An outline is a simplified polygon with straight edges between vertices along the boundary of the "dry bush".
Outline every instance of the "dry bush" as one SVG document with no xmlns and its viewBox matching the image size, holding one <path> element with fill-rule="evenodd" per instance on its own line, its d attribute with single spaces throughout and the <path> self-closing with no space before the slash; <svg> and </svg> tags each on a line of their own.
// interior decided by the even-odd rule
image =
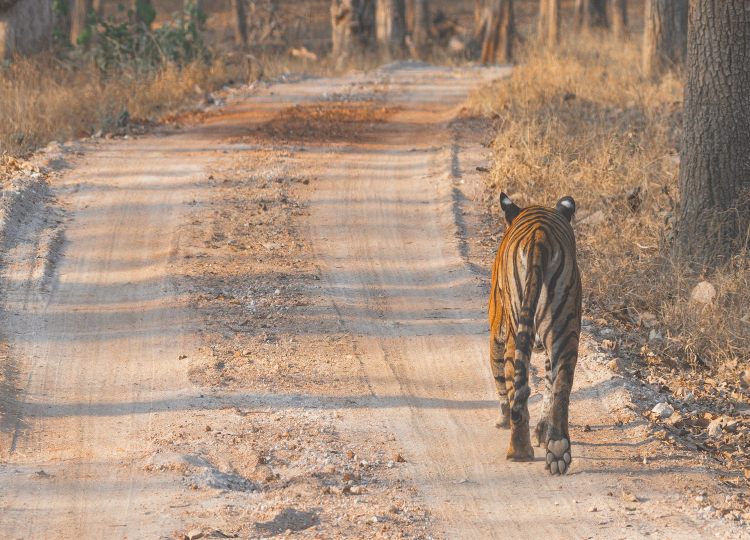
<svg viewBox="0 0 750 540">
<path fill-rule="evenodd" d="M 0 154 L 22 155 L 55 139 L 67 139 L 93 133 L 100 129 L 107 131 L 115 128 L 124 121 L 123 113 L 127 111 L 128 118 L 142 121 L 158 119 L 161 115 L 195 105 L 199 98 L 195 92 L 212 90 L 230 81 L 247 77 L 247 66 L 232 66 L 220 59 L 209 63 L 197 61 L 181 68 L 169 65 L 152 73 L 130 73 L 126 70 L 108 77 L 92 64 L 86 63 L 63 62 L 50 55 L 31 58 L 17 58 L 0 72 Z"/>
<path fill-rule="evenodd" d="M 493 200 L 502 188 L 521 204 L 552 204 L 566 193 L 575 196 L 578 206 L 576 227 L 588 314 L 623 329 L 625 349 L 638 352 L 645 343 L 669 367 L 702 365 L 738 369 L 750 353 L 750 260 L 743 255 L 708 277 L 719 293 L 713 305 L 702 306 L 690 301 L 690 291 L 702 278 L 676 262 L 669 249 L 678 199 L 678 148 L 681 125 L 682 82 L 679 75 L 669 75 L 657 84 L 644 79 L 639 72 L 639 53 L 637 44 L 616 42 L 607 37 L 591 37 L 562 44 L 556 51 L 529 50 L 509 78 L 479 91 L 471 101 L 473 110 L 496 118 L 498 132 L 494 142 L 494 165 L 489 179 Z"/>
</svg>

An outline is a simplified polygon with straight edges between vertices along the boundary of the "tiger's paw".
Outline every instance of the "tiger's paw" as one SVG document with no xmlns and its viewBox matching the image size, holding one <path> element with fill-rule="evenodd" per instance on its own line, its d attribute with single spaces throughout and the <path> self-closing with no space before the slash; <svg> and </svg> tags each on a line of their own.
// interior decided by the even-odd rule
<svg viewBox="0 0 750 540">
<path fill-rule="evenodd" d="M 564 474 L 568 471 L 571 461 L 570 440 L 564 437 L 560 439 L 551 439 L 547 442 L 546 467 L 552 475 L 560 475 Z"/>
<path fill-rule="evenodd" d="M 512 432 L 509 448 L 506 455 L 506 459 L 514 461 L 534 461 L 534 450 L 531 443 L 527 424 L 525 429 L 519 429 L 513 433 Z"/>
</svg>

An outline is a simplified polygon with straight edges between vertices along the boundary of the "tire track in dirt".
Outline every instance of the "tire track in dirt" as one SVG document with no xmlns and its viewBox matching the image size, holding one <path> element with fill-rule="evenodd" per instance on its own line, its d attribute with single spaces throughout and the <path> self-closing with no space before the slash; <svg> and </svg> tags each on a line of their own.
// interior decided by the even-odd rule
<svg viewBox="0 0 750 540">
<path fill-rule="evenodd" d="M 50 257 L 48 253 L 35 253 L 33 231 L 8 258 L 4 273 L 4 331 L 22 374 L 21 394 L 12 397 L 19 418 L 11 432 L 3 433 L 3 459 L 12 465 L 1 468 L 3 528 L 19 538 L 132 536 L 155 537 L 174 525 L 166 515 L 157 520 L 141 520 L 145 506 L 152 508 L 173 498 L 179 485 L 156 484 L 142 468 L 142 460 L 154 450 L 142 436 L 156 415 L 180 409 L 180 399 L 187 397 L 186 361 L 178 356 L 194 354 L 194 315 L 172 288 L 172 268 L 187 204 L 199 195 L 202 165 L 215 153 L 191 137 L 179 137 L 148 137 L 137 141 L 105 143 L 72 170 L 55 179 L 53 191 L 71 216 L 59 249 L 64 254 L 54 270 L 41 281 L 29 280 L 28 268 L 36 265 L 33 259 Z"/>
</svg>

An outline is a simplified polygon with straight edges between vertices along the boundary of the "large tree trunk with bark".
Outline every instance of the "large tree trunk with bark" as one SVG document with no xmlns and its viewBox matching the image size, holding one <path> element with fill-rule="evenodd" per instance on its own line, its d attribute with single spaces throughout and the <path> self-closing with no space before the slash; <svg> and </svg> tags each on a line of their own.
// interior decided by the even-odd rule
<svg viewBox="0 0 750 540">
<path fill-rule="evenodd" d="M 692 1 L 690 7 L 684 121 L 680 171 L 681 208 L 677 239 L 679 252 L 683 260 L 698 267 L 712 267 L 722 263 L 740 250 L 747 250 L 750 221 L 750 97 L 750 11 L 746 0 Z"/>
<path fill-rule="evenodd" d="M 428 55 L 430 44 L 430 20 L 428 0 L 410 0 L 409 3 L 412 7 L 412 22 L 410 30 L 411 38 L 413 48 L 412 55 L 418 58 L 424 58 Z"/>
<path fill-rule="evenodd" d="M 621 39 L 625 38 L 628 33 L 628 21 L 627 0 L 610 0 L 609 7 L 610 20 L 612 31 L 616 38 Z"/>
<path fill-rule="evenodd" d="M 235 44 L 242 46 L 247 46 L 248 42 L 247 11 L 246 0 L 231 0 Z"/>
<path fill-rule="evenodd" d="M 400 58 L 404 56 L 405 48 L 406 27 L 405 6 L 404 0 L 377 0 L 376 11 L 376 37 L 379 49 L 381 55 L 387 58 Z"/>
<path fill-rule="evenodd" d="M 375 5 L 374 0 L 332 0 L 331 6 L 332 44 L 332 55 L 340 63 L 344 63 L 354 57 L 361 56 L 372 46 L 374 39 L 374 21 Z"/>
<path fill-rule="evenodd" d="M 552 46 L 557 44 L 559 40 L 560 26 L 560 0 L 540 0 L 539 5 L 539 16 L 537 26 L 537 33 L 539 41 Z"/>
<path fill-rule="evenodd" d="M 687 40 L 688 0 L 646 0 L 644 18 L 644 35 L 642 65 L 644 73 L 647 77 L 655 78 L 671 67 L 684 63 L 686 54 Z"/>
<path fill-rule="evenodd" d="M 510 63 L 513 58 L 513 42 L 515 34 L 515 29 L 513 5 L 513 0 L 485 0 L 477 34 L 482 45 L 481 54 L 481 60 L 482 64 L 501 63 Z"/>
<path fill-rule="evenodd" d="M 576 0 L 574 7 L 574 27 L 578 30 L 596 28 L 608 28 L 609 24 L 607 16 L 607 0 Z"/>
<path fill-rule="evenodd" d="M 77 45 L 79 39 L 88 26 L 88 20 L 89 14 L 94 10 L 93 0 L 73 0 L 70 4 L 70 41 L 72 45 Z"/>
</svg>

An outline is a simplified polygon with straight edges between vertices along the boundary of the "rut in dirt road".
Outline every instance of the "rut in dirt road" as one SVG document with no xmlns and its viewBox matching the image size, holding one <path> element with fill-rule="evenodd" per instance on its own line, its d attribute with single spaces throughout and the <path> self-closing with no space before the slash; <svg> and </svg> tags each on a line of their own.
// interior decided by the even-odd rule
<svg viewBox="0 0 750 540">
<path fill-rule="evenodd" d="M 152 141 L 138 141 L 131 144 L 107 143 L 55 185 L 55 194 L 74 218 L 68 223 L 59 250 L 63 254 L 49 283 L 42 283 L 27 274 L 28 260 L 61 255 L 28 251 L 24 242 L 5 256 L 4 329 L 23 380 L 13 418 L 5 414 L 9 429 L 3 431 L 3 457 L 14 465 L 1 468 L 0 523 L 16 537 L 97 538 L 128 533 L 154 537 L 176 526 L 166 515 L 156 521 L 143 519 L 144 506 L 152 507 L 174 497 L 176 485 L 155 485 L 143 470 L 141 461 L 154 450 L 144 437 L 155 414 L 179 409 L 187 387 L 186 362 L 177 355 L 193 355 L 195 316 L 173 290 L 171 271 L 187 204 L 199 196 L 202 167 L 207 155 L 193 140 L 176 137 L 155 150 Z M 35 247 L 33 221 L 24 241 Z M 168 159 L 182 153 L 183 160 Z"/>
</svg>

